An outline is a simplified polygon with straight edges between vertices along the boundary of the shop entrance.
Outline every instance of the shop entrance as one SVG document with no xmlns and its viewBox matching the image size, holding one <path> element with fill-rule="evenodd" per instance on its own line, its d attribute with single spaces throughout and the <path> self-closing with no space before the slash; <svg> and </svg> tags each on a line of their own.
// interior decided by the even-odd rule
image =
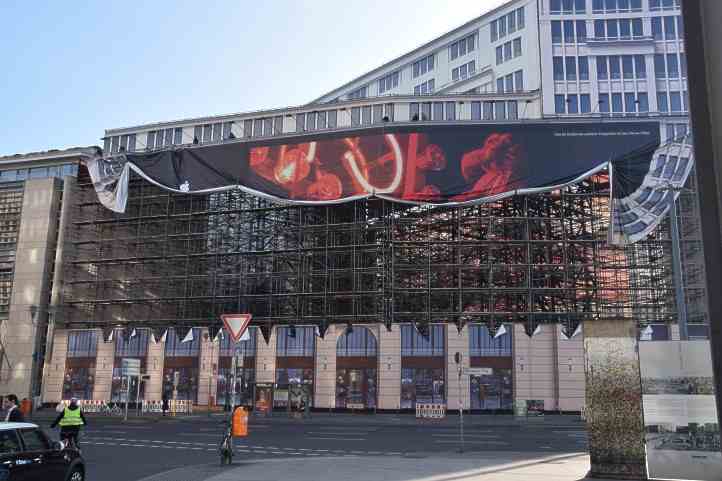
<svg viewBox="0 0 722 481">
<path fill-rule="evenodd" d="M 377 405 L 377 343 L 376 338 L 371 330 L 362 326 L 354 326 L 351 328 L 347 328 L 337 341 L 337 351 L 336 394 L 335 407 L 339 409 L 361 410 L 366 409 L 375 409 Z"/>
</svg>

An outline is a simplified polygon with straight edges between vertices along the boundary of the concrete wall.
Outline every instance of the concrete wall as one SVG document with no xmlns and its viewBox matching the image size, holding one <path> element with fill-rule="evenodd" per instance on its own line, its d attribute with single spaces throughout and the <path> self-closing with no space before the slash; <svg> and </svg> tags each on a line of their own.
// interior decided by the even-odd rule
<svg viewBox="0 0 722 481">
<path fill-rule="evenodd" d="M 335 407 L 336 372 L 336 346 L 338 337 L 344 333 L 345 326 L 341 325 L 330 325 L 323 339 L 316 337 L 316 350 L 315 371 L 314 376 L 315 380 L 314 407 L 319 408 L 331 408 Z"/>
<path fill-rule="evenodd" d="M 558 409 L 555 396 L 555 357 L 553 351 L 556 342 L 554 330 L 556 326 L 542 326 L 540 333 L 530 338 L 525 334 L 523 324 L 514 324 L 513 334 L 514 358 L 514 401 L 529 400 L 543 400 L 545 410 L 554 410 Z"/>
<path fill-rule="evenodd" d="M 558 379 L 559 409 L 563 411 L 580 411 L 585 402 L 584 344 L 584 338 L 583 333 L 569 339 L 565 339 L 561 332 L 562 326 L 557 324 L 557 340 L 556 344 L 558 355 L 557 365 L 558 369 Z"/>
<path fill-rule="evenodd" d="M 159 339 L 156 343 L 152 338 L 149 342 L 146 364 L 146 374 L 150 375 L 150 379 L 146 381 L 145 394 L 145 400 L 151 400 L 158 401 L 162 399 L 163 372 L 165 343 Z"/>
<path fill-rule="evenodd" d="M 469 376 L 462 374 L 460 382 L 458 371 L 460 366 L 455 363 L 455 353 L 459 352 L 462 356 L 461 368 L 469 368 L 470 364 L 469 351 L 469 333 L 466 325 L 459 334 L 455 325 L 451 324 L 446 324 L 446 396 L 448 409 L 459 409 L 459 398 L 460 394 L 459 387 L 461 381 L 461 391 L 462 407 L 467 410 L 470 405 L 470 397 Z"/>
<path fill-rule="evenodd" d="M 47 328 L 49 289 L 49 264 L 54 261 L 55 253 L 51 248 L 55 242 L 59 204 L 60 182 L 55 179 L 34 179 L 26 181 L 24 191 L 21 222 L 18 235 L 11 301 L 8 320 L 4 326 L 4 342 L 7 359 L 12 367 L 8 372 L 6 365 L 0 384 L 0 390 L 9 393 L 15 393 L 21 398 L 30 396 L 32 390 L 41 386 L 34 386 L 33 380 L 40 366 L 37 360 L 44 352 L 44 346 L 40 345 Z M 31 313 L 31 305 L 35 312 L 35 319 Z"/>
<path fill-rule="evenodd" d="M 67 348 L 68 330 L 55 330 L 52 355 L 50 359 L 46 361 L 45 374 L 43 381 L 43 395 L 42 399 L 44 403 L 58 403 L 62 398 L 62 394 L 63 384 L 67 354 Z"/>
<path fill-rule="evenodd" d="M 93 399 L 98 400 L 110 400 L 111 396 L 112 374 L 114 364 L 115 348 L 115 341 L 105 342 L 101 333 L 98 337 L 98 341 L 96 363 L 95 380 L 93 392 Z"/>
<path fill-rule="evenodd" d="M 378 405 L 379 409 L 386 409 L 390 410 L 399 409 L 401 392 L 401 331 L 400 326 L 395 324 L 390 332 L 383 326 L 379 331 L 379 375 L 378 384 L 379 388 L 378 401 Z"/>
<path fill-rule="evenodd" d="M 272 330 L 268 346 L 266 343 L 260 330 L 258 334 L 256 361 L 256 381 L 259 383 L 275 383 L 276 328 Z"/>
</svg>

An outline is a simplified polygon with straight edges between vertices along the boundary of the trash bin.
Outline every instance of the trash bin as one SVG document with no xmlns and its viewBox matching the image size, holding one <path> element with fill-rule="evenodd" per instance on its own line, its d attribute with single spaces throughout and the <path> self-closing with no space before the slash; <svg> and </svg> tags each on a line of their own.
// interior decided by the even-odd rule
<svg viewBox="0 0 722 481">
<path fill-rule="evenodd" d="M 247 436 L 248 432 L 248 413 L 244 407 L 238 407 L 233 411 L 232 422 L 232 437 L 243 437 Z"/>
<path fill-rule="evenodd" d="M 30 399 L 24 398 L 21 402 L 19 407 L 20 411 L 25 417 L 29 417 L 32 412 L 32 402 Z"/>
</svg>

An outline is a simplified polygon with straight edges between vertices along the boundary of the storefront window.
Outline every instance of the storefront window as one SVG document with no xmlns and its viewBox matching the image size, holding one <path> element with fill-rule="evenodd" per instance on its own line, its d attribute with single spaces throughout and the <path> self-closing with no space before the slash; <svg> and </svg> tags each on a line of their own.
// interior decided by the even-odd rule
<svg viewBox="0 0 722 481">
<path fill-rule="evenodd" d="M 445 325 L 432 325 L 428 327 L 429 333 L 428 337 L 424 337 L 412 324 L 405 324 L 401 326 L 402 356 L 424 357 L 437 356 L 444 356 L 444 352 L 445 338 L 444 334 L 445 330 Z"/>
<path fill-rule="evenodd" d="M 171 399 L 197 401 L 198 385 L 198 360 L 200 349 L 201 329 L 193 328 L 193 339 L 182 343 L 187 331 L 179 332 L 172 328 L 167 331 L 165 347 L 165 359 L 163 377 L 163 392 Z"/>
<path fill-rule="evenodd" d="M 417 402 L 422 403 L 445 403 L 445 377 L 443 368 L 402 368 L 401 391 L 401 409 L 414 409 Z"/>
<path fill-rule="evenodd" d="M 289 407 L 289 401 L 291 409 L 298 409 L 302 401 L 313 404 L 313 368 L 281 368 L 276 370 L 276 390 L 274 394 L 274 407 Z"/>
<path fill-rule="evenodd" d="M 232 399 L 233 359 L 234 351 L 238 357 L 238 364 L 236 376 L 236 403 L 248 406 L 253 406 L 255 383 L 255 358 L 257 343 L 257 335 L 258 331 L 256 327 L 249 327 L 249 339 L 234 344 L 228 335 L 224 332 L 219 342 L 219 357 L 218 370 L 216 378 L 216 404 L 229 407 Z"/>
<path fill-rule="evenodd" d="M 124 402 L 127 397 L 130 402 L 135 402 L 136 398 L 140 400 L 144 399 L 145 389 L 145 383 L 139 383 L 138 379 L 134 377 L 129 380 L 122 375 L 122 360 L 130 358 L 141 360 L 141 373 L 145 372 L 148 346 L 150 331 L 147 329 L 136 329 L 126 338 L 122 329 L 118 329 L 114 331 L 113 337 L 115 341 L 115 356 L 112 379 L 111 390 L 111 401 L 116 402 Z"/>
<path fill-rule="evenodd" d="M 98 336 L 98 330 L 83 330 L 81 331 L 70 331 L 68 334 L 67 355 L 62 395 L 63 399 L 75 398 L 89 400 L 93 398 Z"/>
<path fill-rule="evenodd" d="M 371 330 L 362 326 L 355 326 L 351 330 L 347 329 L 339 338 L 337 344 L 336 398 L 335 407 L 343 409 L 375 409 L 377 400 L 377 343 L 376 338 Z"/>
<path fill-rule="evenodd" d="M 489 368 L 490 374 L 478 376 L 470 376 L 471 402 L 470 409 L 489 410 L 511 410 L 513 401 L 512 380 L 511 369 Z"/>
</svg>

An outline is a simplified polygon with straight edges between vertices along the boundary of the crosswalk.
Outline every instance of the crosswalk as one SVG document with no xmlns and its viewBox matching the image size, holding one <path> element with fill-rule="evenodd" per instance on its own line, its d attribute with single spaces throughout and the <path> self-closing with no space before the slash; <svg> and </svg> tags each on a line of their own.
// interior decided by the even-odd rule
<svg viewBox="0 0 722 481">
<path fill-rule="evenodd" d="M 182 441 L 175 441 L 144 439 L 135 439 L 122 437 L 88 436 L 81 440 L 82 446 L 93 446 L 101 448 L 107 447 L 118 448 L 136 448 L 166 450 L 180 450 L 202 452 L 218 452 L 218 443 Z M 291 457 L 295 456 L 308 457 L 331 456 L 379 456 L 383 455 L 390 456 L 399 456 L 404 453 L 397 451 L 386 452 L 376 451 L 340 449 L 295 448 L 252 444 L 241 444 L 235 443 L 235 452 L 257 455 L 266 455 Z"/>
</svg>

